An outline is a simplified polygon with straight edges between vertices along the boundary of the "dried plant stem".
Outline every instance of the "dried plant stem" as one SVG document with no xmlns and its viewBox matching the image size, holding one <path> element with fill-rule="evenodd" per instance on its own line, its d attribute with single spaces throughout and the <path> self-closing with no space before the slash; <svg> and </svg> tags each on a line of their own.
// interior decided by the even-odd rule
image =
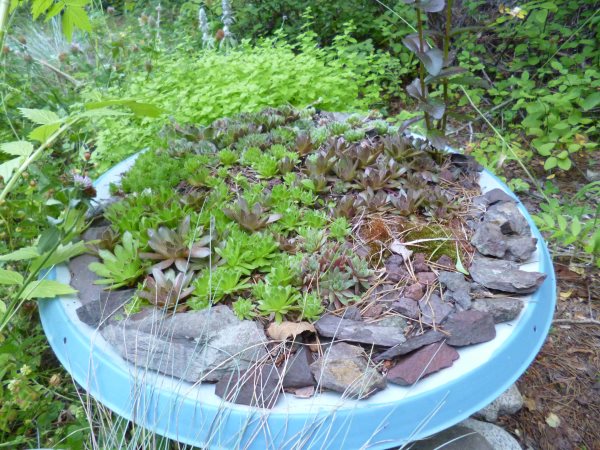
<svg viewBox="0 0 600 450">
<path fill-rule="evenodd" d="M 4 41 L 4 37 L 6 33 L 6 30 L 8 26 L 8 20 L 9 12 L 10 0 L 0 0 L 0 47 Z"/>
</svg>

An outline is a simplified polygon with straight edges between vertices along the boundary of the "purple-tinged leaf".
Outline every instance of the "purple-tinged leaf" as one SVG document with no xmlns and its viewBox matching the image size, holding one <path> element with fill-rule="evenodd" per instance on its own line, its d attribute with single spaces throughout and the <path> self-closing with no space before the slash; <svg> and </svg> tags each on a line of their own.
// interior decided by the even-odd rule
<svg viewBox="0 0 600 450">
<path fill-rule="evenodd" d="M 417 78 L 412 81 L 407 87 L 407 94 L 416 99 L 421 100 L 424 98 L 423 93 L 421 89 L 420 80 Z"/>
<path fill-rule="evenodd" d="M 417 57 L 422 61 L 427 71 L 430 75 L 435 76 L 439 74 L 443 67 L 444 60 L 442 51 L 436 48 L 432 48 L 425 53 L 416 53 Z"/>
<path fill-rule="evenodd" d="M 425 83 L 436 83 L 443 79 L 447 78 L 454 75 L 461 74 L 467 72 L 466 69 L 459 67 L 455 66 L 453 67 L 449 67 L 441 70 L 439 74 L 435 76 L 428 75 L 425 79 Z"/>
</svg>

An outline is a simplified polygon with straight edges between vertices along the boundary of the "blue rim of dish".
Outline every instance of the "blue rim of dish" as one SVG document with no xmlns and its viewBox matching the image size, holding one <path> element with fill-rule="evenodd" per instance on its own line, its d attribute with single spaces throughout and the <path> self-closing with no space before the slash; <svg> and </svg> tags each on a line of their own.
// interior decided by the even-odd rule
<svg viewBox="0 0 600 450">
<path fill-rule="evenodd" d="M 495 184 L 515 198 L 539 243 L 538 270 L 548 276 L 529 301 L 523 316 L 503 344 L 497 348 L 487 361 L 461 376 L 433 389 L 394 402 L 371 404 L 366 401 L 346 400 L 340 409 L 276 412 L 226 403 L 218 406 L 202 403 L 202 399 L 186 396 L 182 387 L 151 381 L 162 377 L 148 374 L 142 382 L 131 365 L 98 347 L 88 333 L 84 332 L 82 323 L 73 323 L 63 304 L 73 298 L 60 298 L 39 301 L 41 321 L 50 344 L 61 363 L 76 381 L 96 400 L 122 417 L 140 424 L 158 434 L 186 444 L 207 448 L 290 449 L 294 448 L 345 449 L 361 448 L 387 449 L 426 437 L 455 425 L 490 403 L 501 394 L 522 375 L 540 350 L 551 326 L 556 300 L 556 281 L 550 254 L 540 233 L 526 209 L 505 183 L 486 171 Z M 95 186 L 135 159 L 135 154 L 96 179 Z M 46 274 L 47 279 L 56 279 L 59 268 L 54 268 Z"/>
</svg>

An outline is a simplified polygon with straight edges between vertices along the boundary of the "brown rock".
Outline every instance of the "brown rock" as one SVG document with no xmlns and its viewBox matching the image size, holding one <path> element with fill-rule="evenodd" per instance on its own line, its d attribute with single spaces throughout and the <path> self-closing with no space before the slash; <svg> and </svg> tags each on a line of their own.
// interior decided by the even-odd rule
<svg viewBox="0 0 600 450">
<path fill-rule="evenodd" d="M 419 300 L 423 297 L 424 293 L 424 286 L 420 283 L 414 283 L 404 289 L 403 296 L 414 300 Z"/>
<path fill-rule="evenodd" d="M 413 256 L 413 260 L 412 263 L 414 272 L 426 272 L 430 270 L 427 264 L 426 263 L 426 257 L 424 253 L 417 253 Z"/>
<path fill-rule="evenodd" d="M 448 345 L 455 346 L 463 346 L 485 342 L 495 339 L 496 333 L 493 316 L 485 312 L 474 310 L 469 310 L 452 314 L 448 319 L 444 325 L 444 330 L 450 335 L 446 341 Z"/>
<path fill-rule="evenodd" d="M 417 279 L 421 284 L 426 285 L 431 285 L 435 284 L 437 280 L 437 275 L 432 272 L 417 272 L 416 275 Z"/>
<path fill-rule="evenodd" d="M 443 255 L 438 259 L 437 263 L 440 267 L 446 270 L 455 270 L 455 264 L 452 258 L 447 255 Z"/>
<path fill-rule="evenodd" d="M 456 359 L 460 358 L 458 352 L 453 348 L 443 343 L 432 343 L 410 354 L 399 359 L 398 363 L 391 369 L 387 372 L 387 380 L 393 383 L 405 386 L 413 384 L 424 377 L 440 370 L 451 366 Z"/>
</svg>

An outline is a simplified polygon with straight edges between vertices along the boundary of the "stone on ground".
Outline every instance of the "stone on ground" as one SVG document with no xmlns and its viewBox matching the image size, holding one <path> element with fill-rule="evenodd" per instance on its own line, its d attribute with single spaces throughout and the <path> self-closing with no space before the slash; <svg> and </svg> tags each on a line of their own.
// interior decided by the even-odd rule
<svg viewBox="0 0 600 450">
<path fill-rule="evenodd" d="M 456 359 L 460 358 L 458 352 L 453 348 L 443 343 L 432 343 L 412 353 L 400 358 L 395 366 L 388 371 L 387 376 L 387 380 L 393 383 L 405 386 L 413 384 L 424 377 L 440 370 L 451 366 Z"/>
<path fill-rule="evenodd" d="M 353 398 L 366 398 L 386 387 L 385 378 L 374 368 L 369 366 L 364 350 L 360 347 L 344 343 L 333 344 L 318 360 L 311 364 L 311 369 L 317 384 L 323 388 L 332 390 Z"/>
<path fill-rule="evenodd" d="M 476 432 L 481 435 L 487 440 L 494 450 L 523 450 L 518 442 L 518 441 L 505 430 L 497 425 L 469 418 L 459 424 Z"/>
<path fill-rule="evenodd" d="M 477 414 L 476 412 L 475 417 L 484 419 L 489 422 L 493 422 L 497 421 L 498 417 L 504 415 L 511 415 L 517 413 L 523 406 L 523 398 L 516 385 L 514 383 L 510 388 L 503 393 L 489 405 L 482 409 Z"/>
<path fill-rule="evenodd" d="M 235 372 L 224 375 L 215 386 L 215 394 L 220 397 L 229 402 L 261 408 L 272 408 L 275 404 L 281 390 L 279 373 L 276 367 L 272 365 L 265 365 L 258 367 L 254 367 L 242 372 Z"/>
<path fill-rule="evenodd" d="M 490 258 L 476 254 L 471 265 L 469 270 L 473 280 L 487 288 L 507 292 L 519 294 L 524 294 L 531 293 L 537 290 L 547 276 L 543 273 L 526 271 L 520 270 L 518 265 L 514 262 Z"/>
<path fill-rule="evenodd" d="M 320 335 L 341 340 L 350 341 L 359 343 L 389 347 L 405 342 L 406 339 L 402 328 L 394 326 L 379 326 L 376 324 L 368 324 L 364 322 L 344 319 L 331 314 L 326 314 L 319 319 L 314 325 Z"/>
<path fill-rule="evenodd" d="M 489 341 L 495 338 L 496 334 L 495 326 L 493 318 L 491 314 L 474 310 L 468 310 L 459 312 L 452 314 L 444 324 L 443 328 L 449 335 L 446 341 L 448 345 L 455 346 L 465 346 Z"/>
<path fill-rule="evenodd" d="M 479 298 L 472 302 L 472 309 L 488 313 L 492 315 L 495 323 L 501 323 L 514 320 L 520 313 L 524 306 L 523 301 L 517 298 L 503 297 L 499 298 Z"/>
</svg>

